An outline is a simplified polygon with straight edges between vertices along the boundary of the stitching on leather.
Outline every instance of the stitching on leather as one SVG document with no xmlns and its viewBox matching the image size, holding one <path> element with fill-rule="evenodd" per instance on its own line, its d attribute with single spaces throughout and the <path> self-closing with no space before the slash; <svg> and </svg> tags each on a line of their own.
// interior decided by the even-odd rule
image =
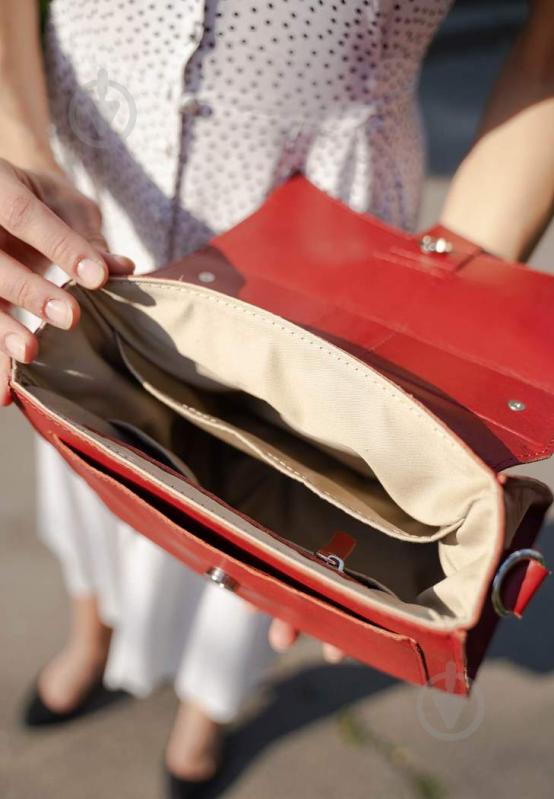
<svg viewBox="0 0 554 799">
<path fill-rule="evenodd" d="M 490 362 L 474 357 L 470 358 L 467 354 L 456 348 L 451 346 L 443 345 L 441 351 L 458 357 L 468 363 L 483 367 L 494 373 L 526 384 L 551 396 L 552 394 L 551 388 L 537 381 L 524 380 L 521 376 L 509 369 L 501 368 L 493 366 Z M 397 328 L 390 328 L 390 321 L 373 314 L 370 317 L 372 321 L 384 325 L 392 331 L 393 335 L 405 335 L 414 340 L 435 348 L 436 348 L 436 343 L 422 336 L 416 336 L 407 326 L 400 326 Z M 172 290 L 173 286 L 162 285 L 159 279 L 154 278 L 150 281 L 140 280 L 133 280 L 132 284 L 146 284 L 155 285 L 162 289 L 167 289 Z M 183 288 L 187 291 L 194 292 L 194 290 L 180 284 L 174 288 Z M 205 296 L 199 292 L 195 292 L 200 296 Z M 236 307 L 230 303 L 226 303 L 231 307 Z M 455 272 L 446 274 L 454 276 Z M 270 310 L 266 313 L 273 313 Z M 524 270 L 528 267 L 522 267 Z M 238 299 L 237 302 L 243 302 Z"/>
<path fill-rule="evenodd" d="M 197 417 L 239 439 L 253 452 L 257 452 L 269 461 L 280 465 L 285 473 L 296 476 L 300 482 L 308 487 L 318 495 L 325 497 L 334 505 L 340 509 L 348 512 L 353 516 L 364 523 L 373 526 L 394 538 L 415 543 L 426 543 L 436 540 L 446 534 L 440 530 L 432 536 L 420 537 L 401 532 L 397 527 L 388 522 L 379 515 L 379 520 L 369 519 L 346 502 L 337 499 L 329 491 L 317 487 L 315 483 L 273 453 L 250 441 L 243 432 L 222 419 L 195 408 L 185 403 L 176 401 L 152 384 L 152 388 L 155 392 L 154 396 L 162 395 L 170 405 L 178 405 L 188 414 L 192 417 Z M 128 358 L 127 353 L 123 350 L 122 355 L 127 366 L 141 382 L 147 383 L 139 370 Z M 122 342 L 120 341 L 119 346 L 121 351 Z M 119 340 L 119 334 L 115 334 Z"/>
<path fill-rule="evenodd" d="M 153 280 L 132 280 L 129 285 L 150 286 L 155 285 L 157 289 L 172 292 L 184 292 L 224 307 L 250 316 L 268 326 L 274 327 L 324 353 L 377 387 L 383 392 L 402 404 L 411 412 L 423 420 L 432 424 L 437 432 L 447 443 L 450 448 L 460 452 L 475 465 L 475 461 L 458 443 L 453 441 L 440 427 L 430 414 L 424 414 L 417 405 L 406 402 L 404 398 L 395 387 L 383 384 L 376 379 L 370 366 L 362 368 L 356 366 L 350 361 L 338 355 L 331 349 L 315 342 L 304 334 L 300 334 L 294 330 L 243 305 L 239 299 L 234 304 L 218 296 L 202 292 L 179 283 L 169 285 Z"/>
</svg>

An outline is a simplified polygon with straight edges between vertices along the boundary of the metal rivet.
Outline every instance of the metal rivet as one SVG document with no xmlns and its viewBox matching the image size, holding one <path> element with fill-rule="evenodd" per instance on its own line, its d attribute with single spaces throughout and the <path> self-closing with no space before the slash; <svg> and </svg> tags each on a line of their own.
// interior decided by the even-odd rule
<svg viewBox="0 0 554 799">
<path fill-rule="evenodd" d="M 217 566 L 206 571 L 206 576 L 216 585 L 220 588 L 234 593 L 238 587 L 238 583 L 222 569 Z"/>
<path fill-rule="evenodd" d="M 510 399 L 507 404 L 510 410 L 515 411 L 522 411 L 526 410 L 526 403 L 520 400 Z"/>
<path fill-rule="evenodd" d="M 451 252 L 453 248 L 452 243 L 443 237 L 434 237 L 430 235 L 425 235 L 420 241 L 420 248 L 422 252 L 427 253 L 446 254 Z"/>
<path fill-rule="evenodd" d="M 203 271 L 198 274 L 198 280 L 203 283 L 209 284 L 214 282 L 216 278 L 214 273 L 209 271 Z"/>
</svg>

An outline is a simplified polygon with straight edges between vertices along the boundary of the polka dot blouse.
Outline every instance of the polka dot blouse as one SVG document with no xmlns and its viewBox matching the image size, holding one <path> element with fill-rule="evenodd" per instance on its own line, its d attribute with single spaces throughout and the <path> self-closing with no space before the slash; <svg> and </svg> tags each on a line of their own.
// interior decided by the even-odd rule
<svg viewBox="0 0 554 799">
<path fill-rule="evenodd" d="M 432 37 L 451 4 L 451 0 L 155 0 L 52 0 L 45 38 L 45 53 L 52 112 L 60 154 L 68 168 L 110 211 L 108 222 L 115 237 L 135 237 L 141 257 L 153 265 L 189 252 L 252 212 L 274 186 L 299 169 L 315 184 L 357 209 L 408 229 L 414 224 L 422 181 L 423 151 L 416 92 L 420 63 Z"/>
</svg>

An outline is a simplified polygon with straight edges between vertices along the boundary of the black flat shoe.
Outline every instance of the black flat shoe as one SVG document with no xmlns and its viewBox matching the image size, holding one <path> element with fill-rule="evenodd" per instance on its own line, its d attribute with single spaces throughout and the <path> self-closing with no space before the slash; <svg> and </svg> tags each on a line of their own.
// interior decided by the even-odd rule
<svg viewBox="0 0 554 799">
<path fill-rule="evenodd" d="M 202 799 L 209 796 L 214 797 L 213 790 L 218 780 L 220 775 L 218 770 L 210 779 L 199 781 L 195 781 L 179 778 L 166 769 L 166 799 Z"/>
<path fill-rule="evenodd" d="M 171 772 L 164 763 L 163 767 L 165 776 L 166 790 L 165 799 L 215 799 L 219 794 L 217 789 L 226 765 L 229 761 L 230 740 L 228 736 L 224 735 L 221 743 L 218 766 L 213 776 L 205 780 L 190 780 L 178 777 Z"/>
<path fill-rule="evenodd" d="M 123 699 L 129 698 L 129 694 L 121 690 L 108 690 L 103 685 L 102 680 L 98 680 L 91 688 L 82 701 L 72 710 L 62 713 L 57 712 L 49 708 L 40 697 L 38 690 L 38 684 L 36 684 L 23 712 L 22 717 L 24 726 L 31 728 L 64 724 L 85 715 L 95 712 Z"/>
</svg>

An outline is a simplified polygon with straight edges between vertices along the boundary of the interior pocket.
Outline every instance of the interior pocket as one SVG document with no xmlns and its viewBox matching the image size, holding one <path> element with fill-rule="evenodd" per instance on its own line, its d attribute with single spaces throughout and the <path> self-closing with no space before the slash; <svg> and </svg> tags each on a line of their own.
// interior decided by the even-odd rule
<svg viewBox="0 0 554 799">
<path fill-rule="evenodd" d="M 385 592 L 409 603 L 416 602 L 418 595 L 443 577 L 436 542 L 413 543 L 383 534 L 380 530 L 354 518 L 336 506 L 321 498 L 301 481 L 295 480 L 266 462 L 212 434 L 211 430 L 202 428 L 185 420 L 172 444 L 171 453 L 136 430 L 130 436 L 131 425 L 111 424 L 123 432 L 118 438 L 185 475 L 194 473 L 194 481 L 267 531 L 292 545 L 298 550 L 312 557 L 327 546 L 337 531 L 346 532 L 356 543 L 346 561 L 343 572 L 336 571 L 337 579 L 350 578 L 371 589 Z"/>
<path fill-rule="evenodd" d="M 163 446 L 156 440 L 134 425 L 126 421 L 115 419 L 108 419 L 109 422 L 120 440 L 133 446 L 163 464 L 177 471 L 191 481 L 198 484 L 198 479 L 189 466 L 174 452 Z"/>
<path fill-rule="evenodd" d="M 129 344 L 117 336 L 118 347 L 123 361 L 130 372 L 148 393 L 196 426 L 229 445 L 267 464 L 291 479 L 299 482 L 318 496 L 359 521 L 398 539 L 419 542 L 432 541 L 445 534 L 444 530 L 425 525 L 406 514 L 390 497 L 376 479 L 353 470 L 332 455 L 329 449 L 320 449 L 287 430 L 285 424 L 275 424 L 276 414 L 270 409 L 260 409 L 261 404 L 241 391 L 203 391 L 177 379 L 143 356 Z"/>
</svg>

